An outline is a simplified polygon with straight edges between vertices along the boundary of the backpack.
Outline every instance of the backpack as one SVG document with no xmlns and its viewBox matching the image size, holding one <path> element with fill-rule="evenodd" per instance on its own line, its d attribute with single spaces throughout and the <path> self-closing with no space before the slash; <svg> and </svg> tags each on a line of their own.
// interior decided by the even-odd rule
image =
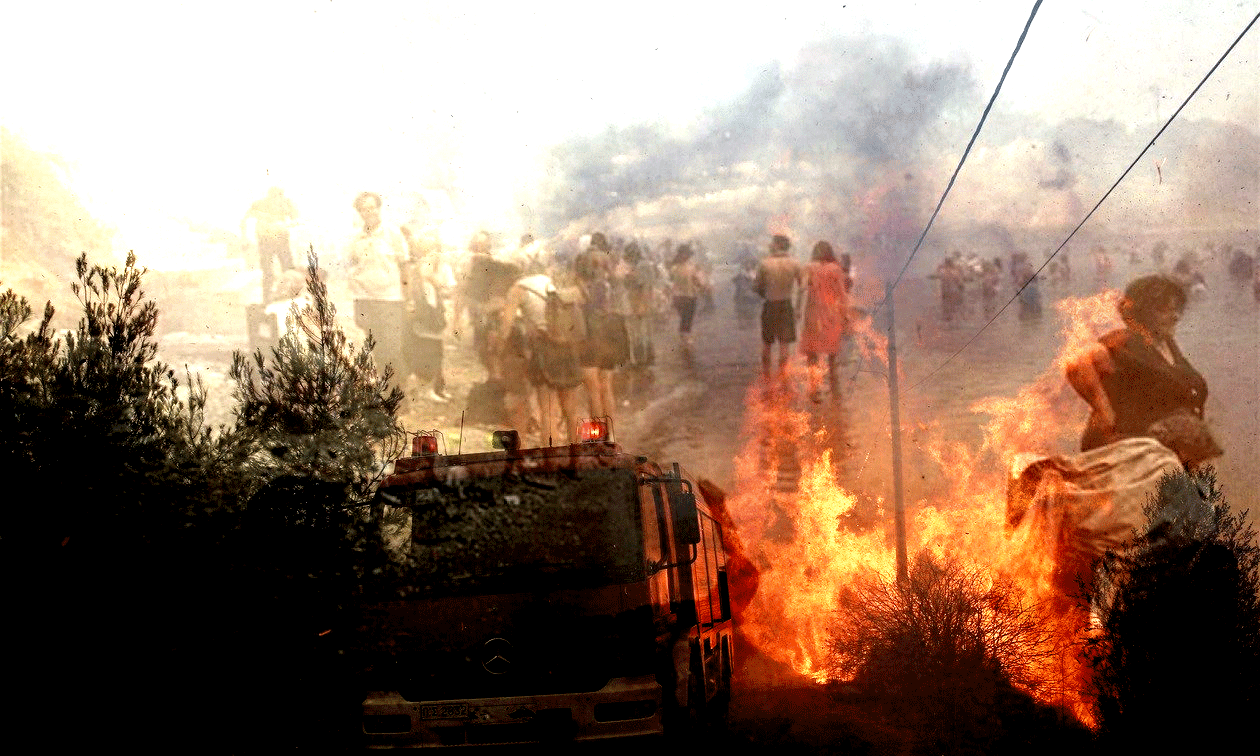
<svg viewBox="0 0 1260 756">
<path fill-rule="evenodd" d="M 586 339 L 588 332 L 583 302 L 577 291 L 573 289 L 559 290 L 550 287 L 546 294 L 545 313 L 545 330 L 552 340 L 562 342 L 580 342 Z"/>
</svg>

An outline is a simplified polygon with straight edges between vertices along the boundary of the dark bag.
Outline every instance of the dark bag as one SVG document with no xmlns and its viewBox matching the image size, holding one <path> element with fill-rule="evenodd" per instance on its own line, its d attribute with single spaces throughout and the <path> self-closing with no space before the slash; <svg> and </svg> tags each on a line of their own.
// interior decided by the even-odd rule
<svg viewBox="0 0 1260 756">
<path fill-rule="evenodd" d="M 536 383 L 543 384 L 556 389 L 570 389 L 581 385 L 583 379 L 578 355 L 576 342 L 559 341 L 551 338 L 545 333 L 537 332 L 533 338 L 530 353 L 530 364 L 531 380 Z"/>
<path fill-rule="evenodd" d="M 575 343 L 585 340 L 588 334 L 588 326 L 584 308 L 576 291 L 568 291 L 562 292 L 554 289 L 547 291 L 545 309 L 545 330 L 554 341 Z"/>
</svg>

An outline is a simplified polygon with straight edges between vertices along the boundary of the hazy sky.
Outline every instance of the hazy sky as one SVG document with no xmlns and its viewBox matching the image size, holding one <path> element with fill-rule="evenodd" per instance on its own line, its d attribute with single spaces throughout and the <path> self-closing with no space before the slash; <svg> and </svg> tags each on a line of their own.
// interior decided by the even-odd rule
<svg viewBox="0 0 1260 756">
<path fill-rule="evenodd" d="M 908 38 L 924 60 L 968 61 L 985 97 L 992 91 L 1033 3 L 1016 0 L 732 3 L 642 2 L 632 4 L 364 2 L 121 2 L 5 4 L 0 17 L 7 31 L 0 55 L 4 73 L 2 121 L 33 143 L 69 158 L 90 200 L 112 223 L 161 211 L 230 225 L 270 183 L 282 183 L 307 203 L 349 213 L 349 198 L 365 187 L 388 193 L 416 186 L 440 164 L 473 192 L 474 212 L 491 215 L 530 181 L 538 151 L 570 134 L 595 132 L 610 124 L 652 120 L 683 129 L 707 107 L 740 95 L 758 71 L 775 62 L 791 68 L 802 44 L 838 36 L 876 34 Z M 1260 0 L 1115 0 L 1089 3 L 1046 0 L 1004 90 L 999 109 L 1107 118 L 1140 125 L 1168 115 L 1260 8 Z M 1183 116 L 1227 119 L 1258 127 L 1260 29 L 1252 31 Z"/>
</svg>

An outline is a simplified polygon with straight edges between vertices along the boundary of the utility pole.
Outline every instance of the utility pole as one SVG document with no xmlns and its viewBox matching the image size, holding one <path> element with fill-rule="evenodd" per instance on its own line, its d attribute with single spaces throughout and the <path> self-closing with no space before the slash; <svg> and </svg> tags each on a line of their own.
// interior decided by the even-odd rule
<svg viewBox="0 0 1260 756">
<path fill-rule="evenodd" d="M 902 456 L 899 414 L 899 395 L 894 312 L 893 301 L 893 282 L 886 282 L 886 301 L 888 316 L 888 331 L 887 346 L 893 476 L 894 498 L 894 511 L 898 586 L 905 586 L 908 580 L 908 565 L 902 473 Z"/>
</svg>

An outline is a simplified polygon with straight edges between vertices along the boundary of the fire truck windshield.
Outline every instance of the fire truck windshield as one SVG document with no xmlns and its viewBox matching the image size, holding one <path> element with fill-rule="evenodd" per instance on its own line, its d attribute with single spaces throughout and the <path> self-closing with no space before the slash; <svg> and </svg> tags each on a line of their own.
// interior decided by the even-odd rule
<svg viewBox="0 0 1260 756">
<path fill-rule="evenodd" d="M 395 504 L 385 516 L 385 533 L 401 594 L 462 595 L 539 590 L 540 584 L 550 588 L 589 587 L 644 579 L 645 570 L 635 477 L 626 469 L 599 469 L 514 472 L 484 477 L 457 476 L 392 494 Z"/>
</svg>

